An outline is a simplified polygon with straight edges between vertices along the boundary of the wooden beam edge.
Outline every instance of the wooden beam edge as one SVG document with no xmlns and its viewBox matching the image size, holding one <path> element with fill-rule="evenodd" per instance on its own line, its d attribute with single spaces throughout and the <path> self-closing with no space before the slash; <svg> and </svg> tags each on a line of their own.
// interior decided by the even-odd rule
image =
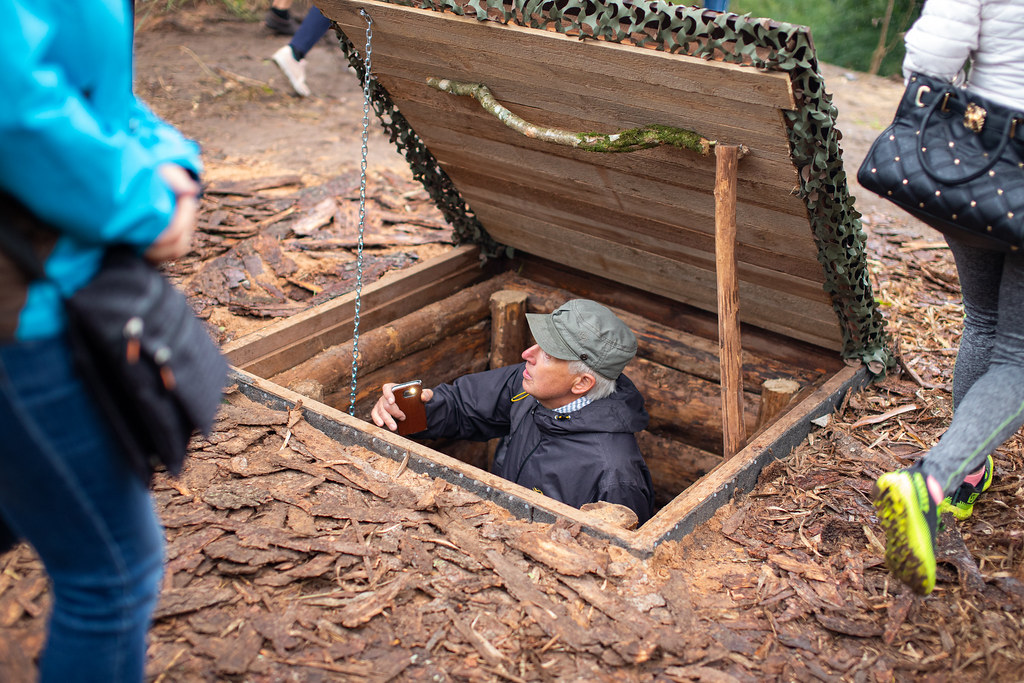
<svg viewBox="0 0 1024 683">
<path fill-rule="evenodd" d="M 481 22 L 471 17 L 416 7 L 411 7 L 378 0 L 322 0 L 318 5 L 325 16 L 356 34 L 365 30 L 365 24 L 352 15 L 360 8 L 387 16 L 408 17 L 424 13 L 432 20 L 462 24 L 471 29 L 483 25 L 490 29 L 510 31 L 517 36 L 535 34 L 539 39 L 553 42 L 562 41 L 576 46 L 580 44 L 579 39 L 554 32 L 491 20 Z M 760 101 L 770 100 L 771 106 L 796 110 L 797 105 L 790 76 L 783 72 L 764 71 L 752 66 L 735 64 L 717 60 L 707 60 L 697 57 L 608 41 L 600 41 L 600 47 L 640 55 L 653 60 L 672 61 L 685 61 L 696 71 L 707 73 L 726 71 L 735 73 L 740 79 L 753 81 L 774 79 L 780 81 L 784 95 L 771 97 L 763 93 Z"/>
<path fill-rule="evenodd" d="M 223 345 L 222 351 L 230 363 L 240 368 L 250 369 L 264 359 L 292 346 L 305 342 L 311 336 L 302 330 L 312 325 L 316 328 L 315 334 L 322 334 L 325 330 L 351 318 L 351 313 L 346 313 L 344 309 L 354 307 L 355 292 L 351 292 L 303 312 L 284 318 Z M 466 245 L 419 264 L 388 275 L 363 289 L 361 298 L 386 301 L 389 292 L 393 289 L 397 292 L 417 279 L 428 278 L 433 271 L 444 271 L 450 276 L 480 265 L 479 248 L 475 245 Z M 422 287 L 432 289 L 431 283 L 426 280 Z"/>
<path fill-rule="evenodd" d="M 618 528 L 577 509 L 455 459 L 343 412 L 312 400 L 250 373 L 232 367 L 231 380 L 247 397 L 270 407 L 283 410 L 303 401 L 304 417 L 310 424 L 342 444 L 362 446 L 392 460 L 401 461 L 409 454 L 409 469 L 443 479 L 493 502 L 519 517 L 533 522 L 551 523 L 560 517 L 578 523 L 587 534 L 613 543 L 640 557 L 649 557 L 660 543 L 681 538 L 706 521 L 739 490 L 751 491 L 764 465 L 786 456 L 810 431 L 810 420 L 831 412 L 851 388 L 862 386 L 870 378 L 865 366 L 857 365 L 843 368 L 732 459 L 714 470 L 681 494 L 636 532 Z"/>
<path fill-rule="evenodd" d="M 229 381 L 250 399 L 274 409 L 283 410 L 294 407 L 298 401 L 302 401 L 304 420 L 341 444 L 361 446 L 400 463 L 409 455 L 408 469 L 442 479 L 494 503 L 526 521 L 551 524 L 561 517 L 580 524 L 583 531 L 595 537 L 605 539 L 637 555 L 649 554 L 635 547 L 632 540 L 636 532 L 618 528 L 590 514 L 470 465 L 331 407 L 303 396 L 251 373 L 232 367 Z"/>
<path fill-rule="evenodd" d="M 719 508 L 730 502 L 737 491 L 751 491 L 756 483 L 762 469 L 772 461 L 786 457 L 810 432 L 812 419 L 831 413 L 851 388 L 857 388 L 867 383 L 871 377 L 865 365 L 857 364 L 843 368 L 824 383 L 732 458 L 696 482 L 662 509 L 636 533 L 633 539 L 634 548 L 643 552 L 652 552 L 662 542 L 680 539 L 694 530 L 696 526 L 710 519 Z"/>
</svg>

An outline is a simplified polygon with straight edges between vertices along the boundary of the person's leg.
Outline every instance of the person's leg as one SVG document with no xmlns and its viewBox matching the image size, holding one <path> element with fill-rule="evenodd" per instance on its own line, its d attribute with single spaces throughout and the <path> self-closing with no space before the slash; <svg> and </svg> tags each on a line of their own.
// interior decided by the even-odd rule
<svg viewBox="0 0 1024 683">
<path fill-rule="evenodd" d="M 936 478 L 946 495 L 955 491 L 969 474 L 984 466 L 988 455 L 1024 425 L 1024 256 L 1016 254 L 1000 255 L 1002 263 L 998 292 L 998 312 L 994 338 L 988 351 L 989 359 L 986 370 L 970 384 L 957 405 L 949 428 L 924 458 L 922 464 L 923 471 Z M 976 282 L 984 277 L 975 272 L 968 274 L 961 271 L 961 281 L 967 303 L 968 281 Z M 973 268 L 991 266 L 993 259 L 975 260 Z M 984 353 L 985 340 L 972 339 L 967 342 L 981 347 L 979 354 Z"/>
<path fill-rule="evenodd" d="M 968 340 L 967 359 L 980 365 L 985 354 L 989 357 L 987 367 L 975 378 L 978 369 L 967 366 L 968 372 L 960 379 L 969 385 L 956 408 L 949 428 L 934 447 L 910 469 L 883 474 L 875 484 L 874 498 L 879 520 L 886 534 L 886 564 L 893 573 L 917 592 L 927 595 L 935 584 L 935 541 L 940 505 L 945 495 L 956 497 L 969 474 L 985 466 L 991 452 L 1024 425 L 1024 255 L 1008 254 L 994 260 L 1003 262 L 1001 268 L 982 254 L 973 259 L 962 259 L 965 250 L 957 248 L 958 262 L 968 315 L 976 311 L 974 305 L 966 302 L 977 294 L 974 285 L 992 279 L 974 269 L 985 267 L 994 268 L 998 277 L 998 316 L 991 348 L 985 352 L 984 330 L 980 339 Z M 977 489 L 984 490 L 991 478 L 990 469 L 981 469 L 983 480 L 975 482 Z"/>
<path fill-rule="evenodd" d="M 330 22 L 314 5 L 309 11 L 295 35 L 288 45 L 284 46 L 274 53 L 272 58 L 282 71 L 297 94 L 303 97 L 311 95 L 311 91 L 306 82 L 304 57 L 330 28 Z"/>
<path fill-rule="evenodd" d="M 954 370 L 953 389 L 953 406 L 955 412 L 967 392 L 988 369 L 995 340 L 999 311 L 999 293 L 1003 272 L 1004 254 L 998 252 L 972 247 L 952 238 L 946 238 L 957 265 L 965 314 L 964 325 Z M 988 455 L 982 467 L 966 476 L 963 483 L 953 492 L 944 498 L 939 511 L 952 513 L 957 519 L 964 520 L 971 516 L 976 498 L 991 486 L 994 470 L 992 458 Z"/>
<path fill-rule="evenodd" d="M 0 556 L 13 548 L 19 542 L 18 538 L 1 517 L 0 518 Z"/>
<path fill-rule="evenodd" d="M 273 0 L 264 17 L 264 24 L 273 32 L 280 35 L 293 35 L 295 32 L 295 26 L 291 19 L 290 8 L 293 0 Z"/>
<path fill-rule="evenodd" d="M 331 23 L 316 6 L 312 6 L 308 12 L 289 44 L 296 60 L 302 60 L 315 45 L 327 32 L 330 28 Z"/>
<path fill-rule="evenodd" d="M 33 544 L 52 582 L 54 599 L 48 641 L 41 659 L 40 674 L 42 682 L 91 681 L 141 681 L 144 673 L 147 631 L 156 602 L 162 570 L 163 536 L 146 486 L 131 470 L 72 368 L 68 347 L 63 339 L 0 346 L 0 432 L 5 436 L 0 451 L 0 515 L 16 534 Z"/>
<path fill-rule="evenodd" d="M 946 239 L 956 262 L 964 309 L 964 325 L 954 370 L 953 387 L 953 406 L 955 411 L 974 382 L 987 371 L 994 345 L 999 314 L 999 293 L 1003 272 L 1004 253 L 971 247 L 951 238 Z"/>
</svg>

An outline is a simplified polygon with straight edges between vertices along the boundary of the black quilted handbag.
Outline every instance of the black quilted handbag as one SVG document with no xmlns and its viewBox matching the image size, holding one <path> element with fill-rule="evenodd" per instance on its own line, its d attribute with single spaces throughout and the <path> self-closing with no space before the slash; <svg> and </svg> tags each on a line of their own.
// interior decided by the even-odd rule
<svg viewBox="0 0 1024 683">
<path fill-rule="evenodd" d="M 228 370 L 228 363 L 182 294 L 131 247 L 116 244 L 107 249 L 101 269 L 89 283 L 64 300 L 70 344 L 75 366 L 119 441 L 132 469 L 147 483 L 155 468 L 162 466 L 175 476 L 181 471 L 190 437 L 196 429 L 209 434 L 221 401 Z M 30 281 L 48 278 L 34 245 L 34 239 L 54 232 L 14 198 L 0 191 L 0 248 Z"/>
<path fill-rule="evenodd" d="M 858 172 L 857 178 L 861 186 L 889 200 L 943 233 L 984 248 L 1017 252 L 1024 244 L 1024 113 L 1010 110 L 939 79 L 916 73 L 911 76 L 893 122 L 874 142 Z"/>
<path fill-rule="evenodd" d="M 64 301 L 72 350 L 79 370 L 128 455 L 130 465 L 145 482 L 161 464 L 174 476 L 181 471 L 190 437 L 197 429 L 208 435 L 219 408 L 228 370 L 227 362 L 182 293 L 130 247 L 116 246 L 108 248 L 101 269 L 91 282 Z"/>
</svg>

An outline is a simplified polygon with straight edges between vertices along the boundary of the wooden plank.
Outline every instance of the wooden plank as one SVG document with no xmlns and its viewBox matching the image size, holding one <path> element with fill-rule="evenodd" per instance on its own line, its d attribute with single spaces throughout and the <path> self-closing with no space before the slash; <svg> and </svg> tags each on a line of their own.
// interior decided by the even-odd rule
<svg viewBox="0 0 1024 683">
<path fill-rule="evenodd" d="M 500 233 L 495 232 L 495 237 L 505 243 L 570 266 L 710 311 L 717 307 L 713 267 L 709 265 L 702 268 L 616 242 L 573 231 L 552 223 L 516 225 L 517 218 L 508 211 L 493 221 L 496 209 L 488 206 L 478 212 L 484 224 L 504 226 Z M 748 265 L 741 265 L 741 298 L 757 303 L 740 312 L 742 321 L 829 349 L 841 349 L 842 339 L 838 323 L 827 296 L 822 290 L 817 298 L 795 296 L 790 289 L 814 289 L 815 285 L 790 278 L 788 287 L 778 290 L 748 281 L 743 272 L 749 268 L 759 280 L 771 279 L 775 274 L 759 271 Z"/>
<path fill-rule="evenodd" d="M 659 432 L 644 431 L 637 434 L 638 445 L 651 474 L 655 490 L 655 504 L 657 509 L 667 504 L 680 493 L 723 462 L 723 456 L 696 447 L 679 439 L 668 437 Z"/>
<path fill-rule="evenodd" d="M 668 269 L 674 278 L 682 278 L 679 283 L 714 289 L 714 254 L 676 242 L 652 240 L 641 234 L 634 239 L 622 239 L 617 231 L 603 233 L 586 220 L 553 222 L 541 213 L 534 213 L 525 206 L 521 216 L 513 207 L 482 203 L 483 209 L 478 212 L 496 238 L 512 246 L 534 253 L 541 249 L 540 255 L 571 265 L 584 254 L 605 256 L 589 260 L 589 267 L 575 266 L 585 271 L 600 275 L 612 272 L 632 274 L 628 284 L 639 286 L 650 279 L 661 277 L 659 269 Z M 738 266 L 741 280 L 745 286 L 763 289 L 769 297 L 765 302 L 770 305 L 789 304 L 831 307 L 820 282 L 742 262 Z M 830 323 L 830 316 L 811 315 L 806 311 L 795 311 L 795 315 L 808 317 L 820 323 Z M 672 297 L 679 301 L 686 292 Z M 712 306 L 700 306 L 706 310 L 715 310 Z M 552 252 L 558 253 L 558 258 L 551 256 Z"/>
<path fill-rule="evenodd" d="M 636 223 L 626 214 L 590 208 L 583 204 L 566 199 L 560 206 L 556 197 L 539 196 L 537 201 L 521 202 L 503 192 L 486 191 L 479 188 L 471 188 L 466 198 L 472 206 L 483 207 L 476 213 L 491 235 L 500 241 L 506 241 L 501 237 L 520 232 L 540 232 L 551 224 L 578 234 L 577 239 L 593 238 L 612 242 L 700 268 L 711 269 L 714 261 L 713 235 L 654 221 Z M 813 300 L 825 300 L 822 290 L 823 278 L 820 264 L 802 259 L 798 256 L 771 252 L 741 243 L 740 250 L 743 255 L 740 266 L 744 279 L 777 287 Z M 529 249 L 524 243 L 509 243 L 513 246 Z M 802 239 L 810 241 L 810 235 L 804 235 Z"/>
<path fill-rule="evenodd" d="M 590 252 L 598 249 L 608 251 L 608 259 L 614 254 L 626 260 L 612 266 L 620 270 L 646 270 L 645 261 L 650 257 L 666 263 L 669 267 L 690 266 L 697 271 L 681 276 L 693 283 L 714 288 L 714 281 L 698 271 L 714 272 L 714 250 L 696 249 L 685 243 L 668 239 L 657 240 L 639 232 L 632 237 L 613 228 L 605 232 L 603 224 L 582 218 L 556 216 L 557 220 L 540 211 L 534 211 L 531 205 L 521 205 L 521 211 L 513 203 L 493 201 L 477 203 L 483 207 L 478 213 L 497 239 L 525 251 L 535 251 L 530 242 L 544 243 L 549 248 L 560 240 L 563 260 L 575 256 L 577 251 Z M 739 266 L 740 278 L 744 283 L 774 291 L 772 295 L 774 301 L 827 304 L 829 300 L 820 281 L 762 267 L 743 261 Z M 599 275 L 603 272 L 581 268 Z"/>
<path fill-rule="evenodd" d="M 651 150 L 614 154 L 586 152 L 525 137 L 476 107 L 475 100 L 438 93 L 427 96 L 401 99 L 402 113 L 432 149 L 443 143 L 452 148 L 467 139 L 527 150 L 584 161 L 595 166 L 617 168 L 627 166 L 648 177 L 665 177 L 664 173 L 651 171 L 649 164 L 687 169 L 671 174 L 686 176 L 691 169 L 706 170 L 711 159 L 689 151 L 665 146 Z M 756 160 L 760 168 L 772 169 L 772 177 L 760 177 L 752 170 L 742 168 L 739 178 L 748 183 L 772 186 L 797 181 L 797 172 L 792 163 L 789 145 L 781 122 L 773 122 L 770 129 L 773 135 L 755 128 L 752 134 L 741 134 L 750 150 L 748 161 Z M 617 132 L 627 126 L 561 119 L 558 127 L 589 131 L 601 129 L 605 132 Z M 532 109 L 523 106 L 519 111 L 526 118 L 541 118 L 529 115 Z M 771 146 L 755 146 L 760 141 Z M 644 159 L 643 163 L 636 163 L 637 158 Z"/>
<path fill-rule="evenodd" d="M 472 18 L 373 1 L 353 2 L 342 0 L 329 0 L 317 4 L 325 14 L 340 25 L 348 36 L 363 35 L 365 23 L 358 12 L 364 8 L 373 19 L 375 40 L 387 41 L 392 36 L 415 53 L 433 54 L 453 67 L 469 62 L 478 67 L 538 62 L 549 66 L 538 75 L 545 79 L 562 78 L 579 81 L 582 87 L 590 87 L 615 78 L 654 89 L 666 88 L 695 93 L 709 99 L 729 100 L 793 110 L 796 106 L 789 77 L 782 73 L 765 73 L 752 67 L 707 61 L 687 56 L 603 41 L 584 41 L 557 33 L 492 22 L 482 22 Z M 586 73 L 593 76 L 594 84 L 583 77 Z M 475 62 L 471 61 L 474 54 L 482 56 Z M 437 44 L 436 52 L 431 52 L 433 44 Z"/>
<path fill-rule="evenodd" d="M 425 131 L 431 142 L 431 151 L 445 167 L 465 168 L 495 176 L 505 176 L 519 180 L 534 177 L 527 174 L 531 168 L 543 175 L 543 186 L 552 190 L 556 187 L 591 188 L 598 192 L 611 185 L 612 175 L 631 179 L 627 186 L 635 188 L 650 184 L 668 185 L 690 194 L 706 195 L 713 168 L 711 159 L 681 150 L 665 147 L 622 154 L 601 154 L 568 149 L 563 150 L 526 141 L 494 140 L 481 136 L 470 137 L 452 121 L 446 119 L 444 123 L 427 123 Z M 797 172 L 788 157 L 779 162 L 752 155 L 747 157 L 738 178 L 740 201 L 754 208 L 801 218 L 807 223 L 807 206 L 794 192 L 799 183 Z M 670 195 L 660 198 L 678 209 L 687 207 L 682 198 L 676 199 Z M 538 176 L 532 184 L 542 185 Z M 557 185 L 551 185 L 548 179 L 554 179 Z"/>
<path fill-rule="evenodd" d="M 360 374 L 385 367 L 412 352 L 421 350 L 438 342 L 445 337 L 474 325 L 489 315 L 491 294 L 503 287 L 508 278 L 503 274 L 455 292 L 451 296 L 437 299 L 401 317 L 386 321 L 381 325 L 363 328 L 360 340 L 357 369 Z M 326 392 L 334 392 L 350 376 L 353 359 L 353 339 L 330 347 L 310 358 L 270 377 L 271 380 L 283 386 L 291 386 L 297 381 L 313 379 L 321 384 Z"/>
<path fill-rule="evenodd" d="M 710 452 L 721 453 L 723 443 L 721 385 L 673 369 L 642 358 L 634 358 L 623 371 L 633 382 L 645 400 L 645 407 L 650 417 L 649 429 L 667 431 L 691 445 Z M 759 395 L 755 393 L 740 392 L 741 404 L 737 415 L 744 429 L 754 429 L 759 403 Z"/>
<path fill-rule="evenodd" d="M 741 346 L 739 322 L 740 305 L 736 264 L 736 172 L 739 161 L 739 148 L 720 145 L 715 148 L 717 162 L 715 196 L 716 268 L 720 350 L 723 441 L 723 455 L 729 459 L 741 449 L 747 432 L 743 422 L 743 402 L 741 372 Z"/>
<path fill-rule="evenodd" d="M 567 156 L 498 141 L 432 135 L 432 152 L 453 179 L 458 178 L 460 187 L 491 182 L 516 184 L 531 192 L 541 191 L 570 198 L 578 197 L 621 210 L 631 200 L 640 205 L 628 208 L 650 212 L 653 218 L 668 220 L 680 212 L 706 217 L 706 226 L 713 216 L 713 203 L 707 191 L 713 186 L 713 162 L 680 150 L 647 150 L 626 154 L 602 155 L 577 151 Z M 778 179 L 774 184 L 750 177 L 739 182 L 740 223 L 761 226 L 763 243 L 769 244 L 770 230 L 796 235 L 809 235 L 806 205 L 794 196 L 795 202 L 786 201 L 797 181 L 794 168 L 764 162 L 756 164 L 762 173 L 774 173 Z M 689 158 L 694 165 L 665 163 L 664 152 L 673 153 L 678 159 Z M 451 133 L 428 126 L 428 132 Z"/>
<path fill-rule="evenodd" d="M 486 354 L 490 335 L 490 322 L 485 320 L 462 332 L 450 336 L 431 346 L 411 354 L 383 368 L 362 374 L 357 379 L 356 416 L 369 420 L 370 411 L 381 394 L 381 388 L 384 383 L 420 379 L 425 387 L 433 387 L 441 383 L 450 382 L 463 375 L 487 370 Z M 323 403 L 347 412 L 351 399 L 351 386 L 327 395 Z M 338 372 L 345 372 L 344 368 L 338 368 Z"/>
<path fill-rule="evenodd" d="M 515 263 L 515 270 L 520 287 L 524 281 L 537 285 L 564 289 L 577 297 L 594 299 L 608 306 L 628 311 L 671 329 L 683 331 L 709 341 L 708 354 L 717 360 L 717 315 L 641 289 L 594 274 L 588 273 L 530 254 L 520 252 Z M 745 351 L 787 366 L 798 367 L 814 374 L 832 374 L 843 367 L 843 361 L 832 351 L 749 325 L 742 325 L 742 329 Z"/>
<path fill-rule="evenodd" d="M 224 345 L 222 349 L 231 364 L 253 373 L 269 377 L 306 360 L 322 350 L 351 338 L 356 293 L 352 292 L 291 317 L 276 322 Z M 457 248 L 443 255 L 403 270 L 397 275 L 389 275 L 362 289 L 361 324 L 371 328 L 408 313 L 489 275 L 481 266 L 478 247 L 470 245 Z"/>
<path fill-rule="evenodd" d="M 616 193 L 610 185 L 608 194 L 581 197 L 572 192 L 549 191 L 545 188 L 526 188 L 511 181 L 473 173 L 464 168 L 449 169 L 449 175 L 462 189 L 463 196 L 473 207 L 487 207 L 480 213 L 487 214 L 492 209 L 514 212 L 516 222 L 533 221 L 552 222 L 605 239 L 616 240 L 664 254 L 702 252 L 710 255 L 714 247 L 714 214 L 703 215 L 708 198 L 696 194 L 694 203 L 676 209 L 655 199 L 647 202 L 639 197 Z M 818 283 L 817 290 L 825 282 L 822 268 L 815 256 L 816 244 L 804 218 L 788 217 L 740 204 L 738 253 L 742 262 Z M 503 225 L 481 219 L 486 229 L 496 237 L 503 231 Z M 667 186 L 665 195 L 682 194 Z M 755 223 L 760 217 L 766 223 Z"/>
<path fill-rule="evenodd" d="M 374 66 L 375 76 L 389 91 L 404 113 L 413 111 L 411 103 L 466 120 L 476 120 L 478 130 L 507 128 L 472 99 L 439 92 L 425 85 L 426 78 L 443 76 L 457 81 L 480 82 L 488 86 L 497 100 L 529 122 L 544 126 L 583 131 L 612 132 L 654 123 L 693 130 L 724 143 L 743 143 L 757 154 L 776 159 L 784 158 L 788 151 L 783 120 L 778 109 L 739 104 L 725 100 L 716 102 L 697 100 L 683 92 L 637 93 L 630 83 L 622 83 L 618 91 L 598 91 L 593 88 L 573 93 L 574 84 L 555 81 L 532 82 L 527 90 L 520 80 L 513 80 L 506 71 L 483 77 L 476 73 L 430 68 L 420 63 L 401 64 L 388 61 Z M 516 75 L 521 76 L 521 69 L 517 68 Z"/>
</svg>

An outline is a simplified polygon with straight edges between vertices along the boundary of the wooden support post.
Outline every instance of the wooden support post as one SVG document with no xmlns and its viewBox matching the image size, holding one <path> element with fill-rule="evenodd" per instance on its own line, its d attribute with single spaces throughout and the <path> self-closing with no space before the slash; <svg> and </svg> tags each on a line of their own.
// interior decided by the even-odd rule
<svg viewBox="0 0 1024 683">
<path fill-rule="evenodd" d="M 508 366 L 519 362 L 526 347 L 526 328 L 527 292 L 513 290 L 501 290 L 490 295 L 491 329 L 491 345 L 489 367 L 493 369 Z"/>
<path fill-rule="evenodd" d="M 715 219 L 718 308 L 723 432 L 723 454 L 727 459 L 743 448 L 746 433 L 743 416 L 742 376 L 738 286 L 736 260 L 736 188 L 739 147 L 730 145 L 716 145 Z"/>
<path fill-rule="evenodd" d="M 758 432 L 765 426 L 775 420 L 776 416 L 787 406 L 792 398 L 800 389 L 799 383 L 793 380 L 780 378 L 765 380 L 762 385 L 761 399 L 756 426 L 754 431 Z"/>
</svg>

